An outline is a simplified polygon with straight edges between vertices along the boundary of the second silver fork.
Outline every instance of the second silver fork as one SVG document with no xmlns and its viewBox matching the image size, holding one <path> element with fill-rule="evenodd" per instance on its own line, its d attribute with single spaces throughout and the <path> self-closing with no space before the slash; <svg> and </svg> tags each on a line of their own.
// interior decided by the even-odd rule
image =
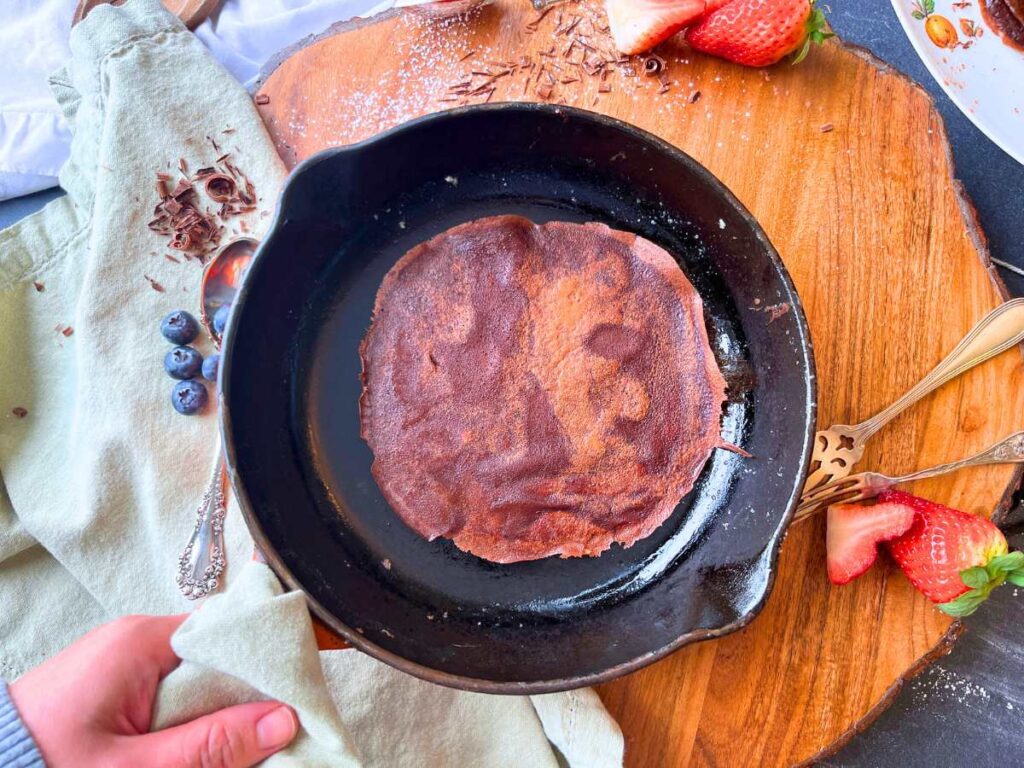
<svg viewBox="0 0 1024 768">
<path fill-rule="evenodd" d="M 858 473 L 813 490 L 803 495 L 792 522 L 806 518 L 826 506 L 838 503 L 850 503 L 870 498 L 897 485 L 945 474 L 969 467 L 1008 463 L 1024 463 L 1024 431 L 1015 433 L 975 455 L 958 461 L 946 463 L 898 477 L 892 477 L 876 472 Z"/>
</svg>

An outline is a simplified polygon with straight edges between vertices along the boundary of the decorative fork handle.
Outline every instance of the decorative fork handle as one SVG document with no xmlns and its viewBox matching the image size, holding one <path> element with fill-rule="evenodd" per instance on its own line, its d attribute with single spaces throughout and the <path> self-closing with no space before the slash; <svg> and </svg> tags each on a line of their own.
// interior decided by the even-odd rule
<svg viewBox="0 0 1024 768">
<path fill-rule="evenodd" d="M 891 483 L 893 485 L 934 477 L 956 471 L 964 468 L 994 464 L 1015 463 L 1024 463 L 1024 430 L 1009 436 L 994 445 L 975 455 L 964 459 L 939 465 L 896 478 L 892 478 Z"/>
<path fill-rule="evenodd" d="M 934 390 L 973 367 L 1024 341 L 1024 299 L 1019 298 L 1006 302 L 985 316 L 944 359 L 915 386 L 892 404 L 874 416 L 850 429 L 861 441 L 866 440 L 907 408 Z"/>
<path fill-rule="evenodd" d="M 226 492 L 227 476 L 221 443 L 218 439 L 215 467 L 209 484 L 197 509 L 195 527 L 179 559 L 176 580 L 179 588 L 184 596 L 191 600 L 202 598 L 216 590 L 226 565 L 226 557 L 223 532 L 226 513 Z"/>
</svg>

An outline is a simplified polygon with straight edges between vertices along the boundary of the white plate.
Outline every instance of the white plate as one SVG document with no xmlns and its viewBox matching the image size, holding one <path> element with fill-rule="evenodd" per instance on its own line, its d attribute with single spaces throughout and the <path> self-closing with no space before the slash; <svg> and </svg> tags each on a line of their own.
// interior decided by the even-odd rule
<svg viewBox="0 0 1024 768">
<path fill-rule="evenodd" d="M 932 41 L 926 30 L 926 19 L 915 18 L 914 11 L 924 13 L 926 0 L 892 0 L 892 4 L 901 23 L 921 59 L 952 100 L 977 127 L 1018 162 L 1024 164 L 1024 52 L 1003 42 L 982 16 L 979 5 L 984 0 L 970 0 L 967 6 L 956 0 L 932 0 L 935 10 L 929 15 L 943 17 L 952 24 L 958 41 L 955 48 L 943 48 Z M 973 23 L 981 32 L 980 36 L 969 36 L 962 25 L 962 19 Z M 936 19 L 931 25 L 941 28 L 942 22 Z"/>
</svg>

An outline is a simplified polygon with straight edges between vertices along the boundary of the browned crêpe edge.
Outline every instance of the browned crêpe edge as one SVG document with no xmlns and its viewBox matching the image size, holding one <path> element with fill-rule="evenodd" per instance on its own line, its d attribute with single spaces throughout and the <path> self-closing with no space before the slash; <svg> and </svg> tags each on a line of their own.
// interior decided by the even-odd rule
<svg viewBox="0 0 1024 768">
<path fill-rule="evenodd" d="M 700 297 L 669 253 L 645 239 L 598 224 L 551 223 L 539 226 L 520 216 L 499 216 L 459 225 L 412 249 L 386 274 L 377 296 L 371 326 L 361 346 L 364 388 L 360 401 L 362 434 L 375 454 L 372 472 L 389 504 L 408 525 L 428 539 L 447 536 L 460 548 L 491 561 L 506 563 L 551 556 L 597 556 L 616 541 L 628 546 L 658 528 L 693 485 L 712 450 L 723 445 L 719 427 L 726 386 L 709 345 Z"/>
<path fill-rule="evenodd" d="M 1024 0 L 978 0 L 982 15 L 989 27 L 995 31 L 1005 43 L 1024 52 Z"/>
</svg>

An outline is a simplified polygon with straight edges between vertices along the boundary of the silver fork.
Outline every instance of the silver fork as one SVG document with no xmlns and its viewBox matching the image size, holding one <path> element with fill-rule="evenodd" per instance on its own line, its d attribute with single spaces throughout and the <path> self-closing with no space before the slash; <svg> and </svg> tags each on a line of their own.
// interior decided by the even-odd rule
<svg viewBox="0 0 1024 768">
<path fill-rule="evenodd" d="M 877 472 L 866 472 L 855 474 L 805 493 L 794 516 L 793 522 L 809 517 L 824 507 L 838 503 L 850 503 L 874 497 L 882 492 L 900 484 L 945 474 L 969 467 L 1007 463 L 1024 463 L 1024 431 L 1016 433 L 975 455 L 958 461 L 943 464 L 899 477 L 891 477 Z"/>
</svg>

